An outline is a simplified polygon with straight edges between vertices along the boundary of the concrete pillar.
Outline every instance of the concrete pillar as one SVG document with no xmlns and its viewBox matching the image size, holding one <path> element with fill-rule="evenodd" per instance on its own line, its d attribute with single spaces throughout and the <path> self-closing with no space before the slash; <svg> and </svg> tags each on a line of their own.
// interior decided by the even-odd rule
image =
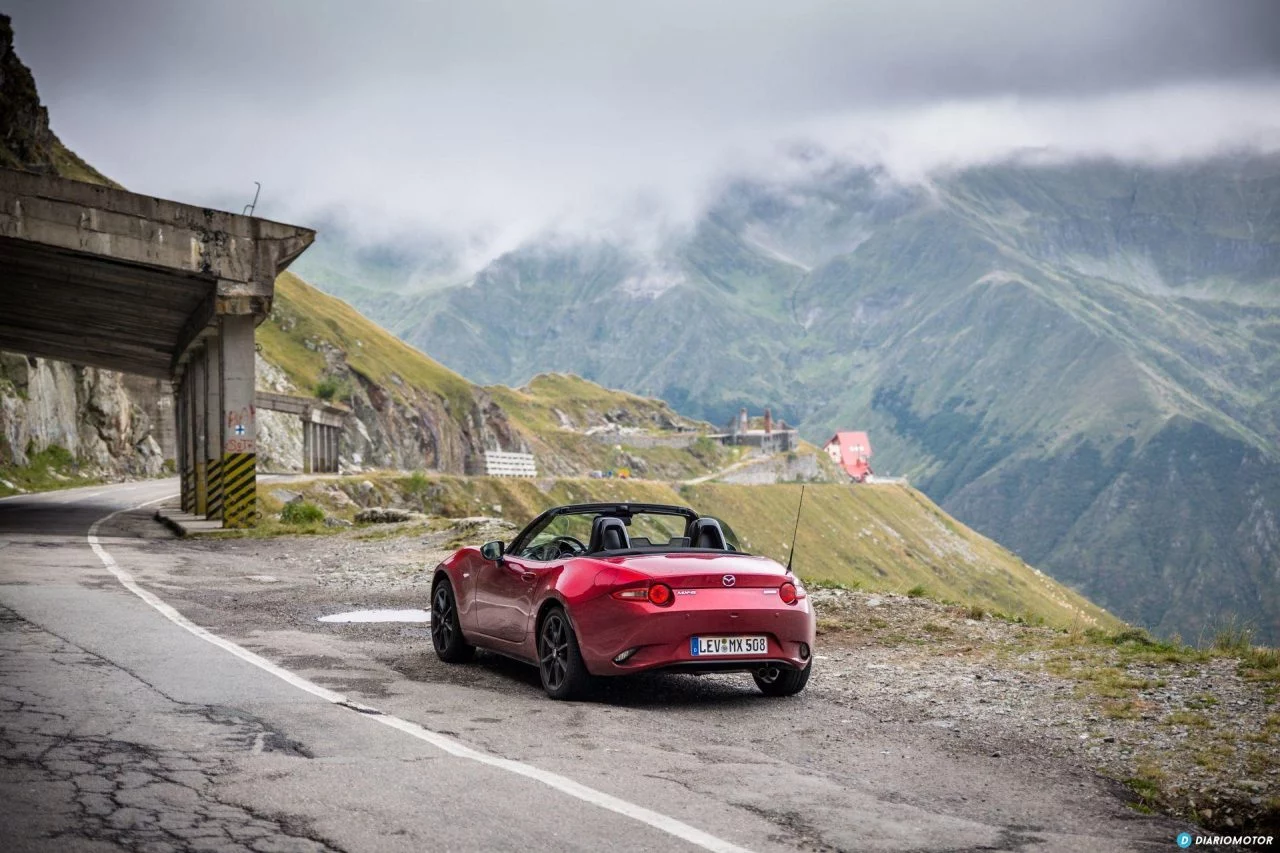
<svg viewBox="0 0 1280 853">
<path fill-rule="evenodd" d="M 184 375 L 183 386 L 184 416 L 182 425 L 185 460 L 185 479 L 186 501 L 183 511 L 194 514 L 196 506 L 195 447 L 194 403 L 195 384 L 189 370 Z"/>
<path fill-rule="evenodd" d="M 325 459 L 324 472 L 329 473 L 334 472 L 334 459 L 333 430 L 326 424 L 323 428 L 325 440 L 324 444 L 325 448 Z"/>
<path fill-rule="evenodd" d="M 207 512 L 207 481 L 205 452 L 207 420 L 207 408 L 208 392 L 204 348 L 199 348 L 191 355 L 187 372 L 192 384 L 192 423 L 194 441 L 193 445 L 194 501 L 194 514 L 204 516 Z"/>
<path fill-rule="evenodd" d="M 304 473 L 312 473 L 314 470 L 314 465 L 313 456 L 314 452 L 313 425 L 311 421 L 304 419 L 302 422 L 303 440 L 303 453 L 302 464 Z"/>
<path fill-rule="evenodd" d="M 254 401 L 255 375 L 254 317 L 250 315 L 228 315 L 220 316 L 221 354 L 221 399 L 223 411 L 222 425 L 224 430 L 222 475 L 223 483 L 223 527 L 232 528 L 250 527 L 256 525 L 256 422 Z"/>
<path fill-rule="evenodd" d="M 202 449 L 202 457 L 206 462 L 207 494 L 206 516 L 210 519 L 221 519 L 223 515 L 223 482 L 221 473 L 223 449 L 223 408 L 221 404 L 221 340 L 216 335 L 208 339 L 205 350 L 204 371 L 206 382 L 206 396 L 205 443 Z"/>
<path fill-rule="evenodd" d="M 332 450 L 331 457 L 331 473 L 338 473 L 340 469 L 340 449 L 341 429 L 338 427 L 330 427 L 331 443 Z"/>
<path fill-rule="evenodd" d="M 185 375 L 176 384 L 174 388 L 175 406 L 176 458 L 177 473 L 180 479 L 180 504 L 183 512 L 191 512 L 194 508 L 194 496 L 189 475 L 190 457 L 190 440 L 189 426 L 187 421 L 188 405 L 187 395 L 188 389 Z"/>
<path fill-rule="evenodd" d="M 164 380 L 158 380 L 158 415 L 154 434 L 161 447 L 163 457 L 167 463 L 172 464 L 175 472 L 179 471 L 176 435 L 176 391 L 171 382 Z"/>
</svg>

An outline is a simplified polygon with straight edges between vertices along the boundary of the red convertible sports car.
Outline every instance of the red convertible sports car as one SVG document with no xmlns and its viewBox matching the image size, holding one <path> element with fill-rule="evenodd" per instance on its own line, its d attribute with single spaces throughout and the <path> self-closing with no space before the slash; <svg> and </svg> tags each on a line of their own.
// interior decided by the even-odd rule
<svg viewBox="0 0 1280 853">
<path fill-rule="evenodd" d="M 432 584 L 431 633 L 436 654 L 447 663 L 467 661 L 479 646 L 537 666 L 546 692 L 554 699 L 582 697 L 594 676 L 614 676 L 654 670 L 697 672 L 747 671 L 767 696 L 789 696 L 804 689 L 812 669 L 815 618 L 801 582 L 788 569 L 767 558 L 742 553 L 727 525 L 681 506 L 621 503 L 560 506 L 538 515 L 508 546 L 498 541 L 459 550 L 437 568 Z"/>
</svg>

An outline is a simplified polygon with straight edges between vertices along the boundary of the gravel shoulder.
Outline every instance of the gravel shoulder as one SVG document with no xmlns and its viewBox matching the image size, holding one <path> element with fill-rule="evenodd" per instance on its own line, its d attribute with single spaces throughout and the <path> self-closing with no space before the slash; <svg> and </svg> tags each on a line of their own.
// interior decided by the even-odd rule
<svg viewBox="0 0 1280 853">
<path fill-rule="evenodd" d="M 715 720 L 717 713 L 756 699 L 749 681 L 728 676 L 649 676 L 607 683 L 595 703 L 565 705 L 542 700 L 534 670 L 483 653 L 473 667 L 446 667 L 433 658 L 425 624 L 320 624 L 320 616 L 353 609 L 425 607 L 432 568 L 460 542 L 510 536 L 509 522 L 479 517 L 455 522 L 434 518 L 347 530 L 332 535 L 229 540 L 152 540 L 141 547 L 170 557 L 140 579 L 193 618 L 319 682 L 411 717 L 433 707 L 425 723 L 504 755 L 557 764 L 577 775 L 610 774 L 599 750 L 629 753 L 648 730 L 671 740 L 671 747 L 712 765 L 745 763 L 737 743 L 816 774 L 823 785 L 787 795 L 788 808 L 770 811 L 769 798 L 750 806 L 778 827 L 777 839 L 809 849 L 864 849 L 866 837 L 842 834 L 846 821 L 820 803 L 844 801 L 860 791 L 880 805 L 896 804 L 1002 829 L 988 841 L 993 849 L 1051 849 L 1078 832 L 1126 839 L 1115 849 L 1166 848 L 1175 831 L 1197 825 L 1233 834 L 1274 831 L 1278 779 L 1275 671 L 1252 671 L 1228 654 L 1176 653 L 1135 633 L 1127 640 L 1024 625 L 920 598 L 837 589 L 812 590 L 821 621 L 816 671 L 807 693 L 767 724 Z M 655 767 L 648 752 L 634 761 L 685 792 L 713 785 L 693 767 Z M 571 761 L 561 753 L 542 755 L 536 742 L 551 734 L 581 746 Z M 627 745 L 604 746 L 600 726 L 619 721 L 628 717 Z M 551 732 L 514 730 L 512 711 L 535 715 Z M 432 692 L 435 686 L 464 687 L 481 698 L 470 703 Z M 1053 797 L 1062 823 L 1047 822 L 1041 799 Z M 494 699 L 504 712 L 477 716 L 479 704 Z"/>
</svg>

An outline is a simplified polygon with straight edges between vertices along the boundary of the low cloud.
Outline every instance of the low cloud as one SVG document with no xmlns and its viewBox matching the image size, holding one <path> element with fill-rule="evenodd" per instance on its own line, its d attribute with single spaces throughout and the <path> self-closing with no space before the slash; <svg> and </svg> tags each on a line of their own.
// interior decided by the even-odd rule
<svg viewBox="0 0 1280 853">
<path fill-rule="evenodd" d="M 896 180 L 919 181 L 938 171 L 1013 159 L 1040 163 L 1103 156 L 1161 165 L 1241 148 L 1280 149 L 1280 14 L 1270 2 L 972 2 L 665 2 L 623 5 L 586 2 L 361 3 L 357 6 L 306 2 L 183 4 L 152 0 L 99 4 L 19 0 L 12 9 L 19 53 L 33 68 L 56 130 L 82 156 L 132 189 L 240 209 L 262 181 L 261 216 L 337 224 L 362 240 L 412 240 L 426 231 L 453 244 L 462 265 L 471 267 L 537 233 L 657 240 L 692 221 L 728 176 L 787 180 L 834 160 L 881 167 Z"/>
</svg>

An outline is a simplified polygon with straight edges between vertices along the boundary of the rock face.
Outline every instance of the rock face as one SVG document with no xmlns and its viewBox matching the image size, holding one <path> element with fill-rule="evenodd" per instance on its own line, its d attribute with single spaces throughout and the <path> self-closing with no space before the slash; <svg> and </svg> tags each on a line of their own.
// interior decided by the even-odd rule
<svg viewBox="0 0 1280 853">
<path fill-rule="evenodd" d="M 484 449 L 498 447 L 512 451 L 528 451 L 525 441 L 501 408 L 485 390 L 472 386 L 468 401 L 446 399 L 401 382 L 391 389 L 353 369 L 336 350 L 327 359 L 326 374 L 346 390 L 339 401 L 352 409 L 340 441 L 340 468 L 345 471 L 368 469 L 430 470 L 455 474 L 477 473 L 481 470 Z M 302 469 L 303 438 L 300 418 L 282 413 L 261 411 L 258 417 L 258 445 L 261 468 L 273 471 L 298 471 Z M 260 355 L 257 366 L 259 388 L 305 396 L 307 391 L 295 388 L 278 368 Z M 463 401 L 467 408 L 457 411 Z"/>
<path fill-rule="evenodd" d="M 354 390 L 347 400 L 355 414 L 343 438 L 344 460 L 355 466 L 402 469 L 428 469 L 451 473 L 478 473 L 485 447 L 501 447 L 514 451 L 523 451 L 527 448 L 502 411 L 483 390 L 476 388 L 470 406 L 463 412 L 451 411 L 446 400 L 402 385 L 395 392 L 346 367 L 354 383 Z"/>
<path fill-rule="evenodd" d="M 166 459 L 173 460 L 171 393 L 167 382 L 0 352 L 0 464 L 26 465 L 30 454 L 56 445 L 67 450 L 93 473 L 109 475 L 157 476 L 164 471 Z"/>
</svg>

